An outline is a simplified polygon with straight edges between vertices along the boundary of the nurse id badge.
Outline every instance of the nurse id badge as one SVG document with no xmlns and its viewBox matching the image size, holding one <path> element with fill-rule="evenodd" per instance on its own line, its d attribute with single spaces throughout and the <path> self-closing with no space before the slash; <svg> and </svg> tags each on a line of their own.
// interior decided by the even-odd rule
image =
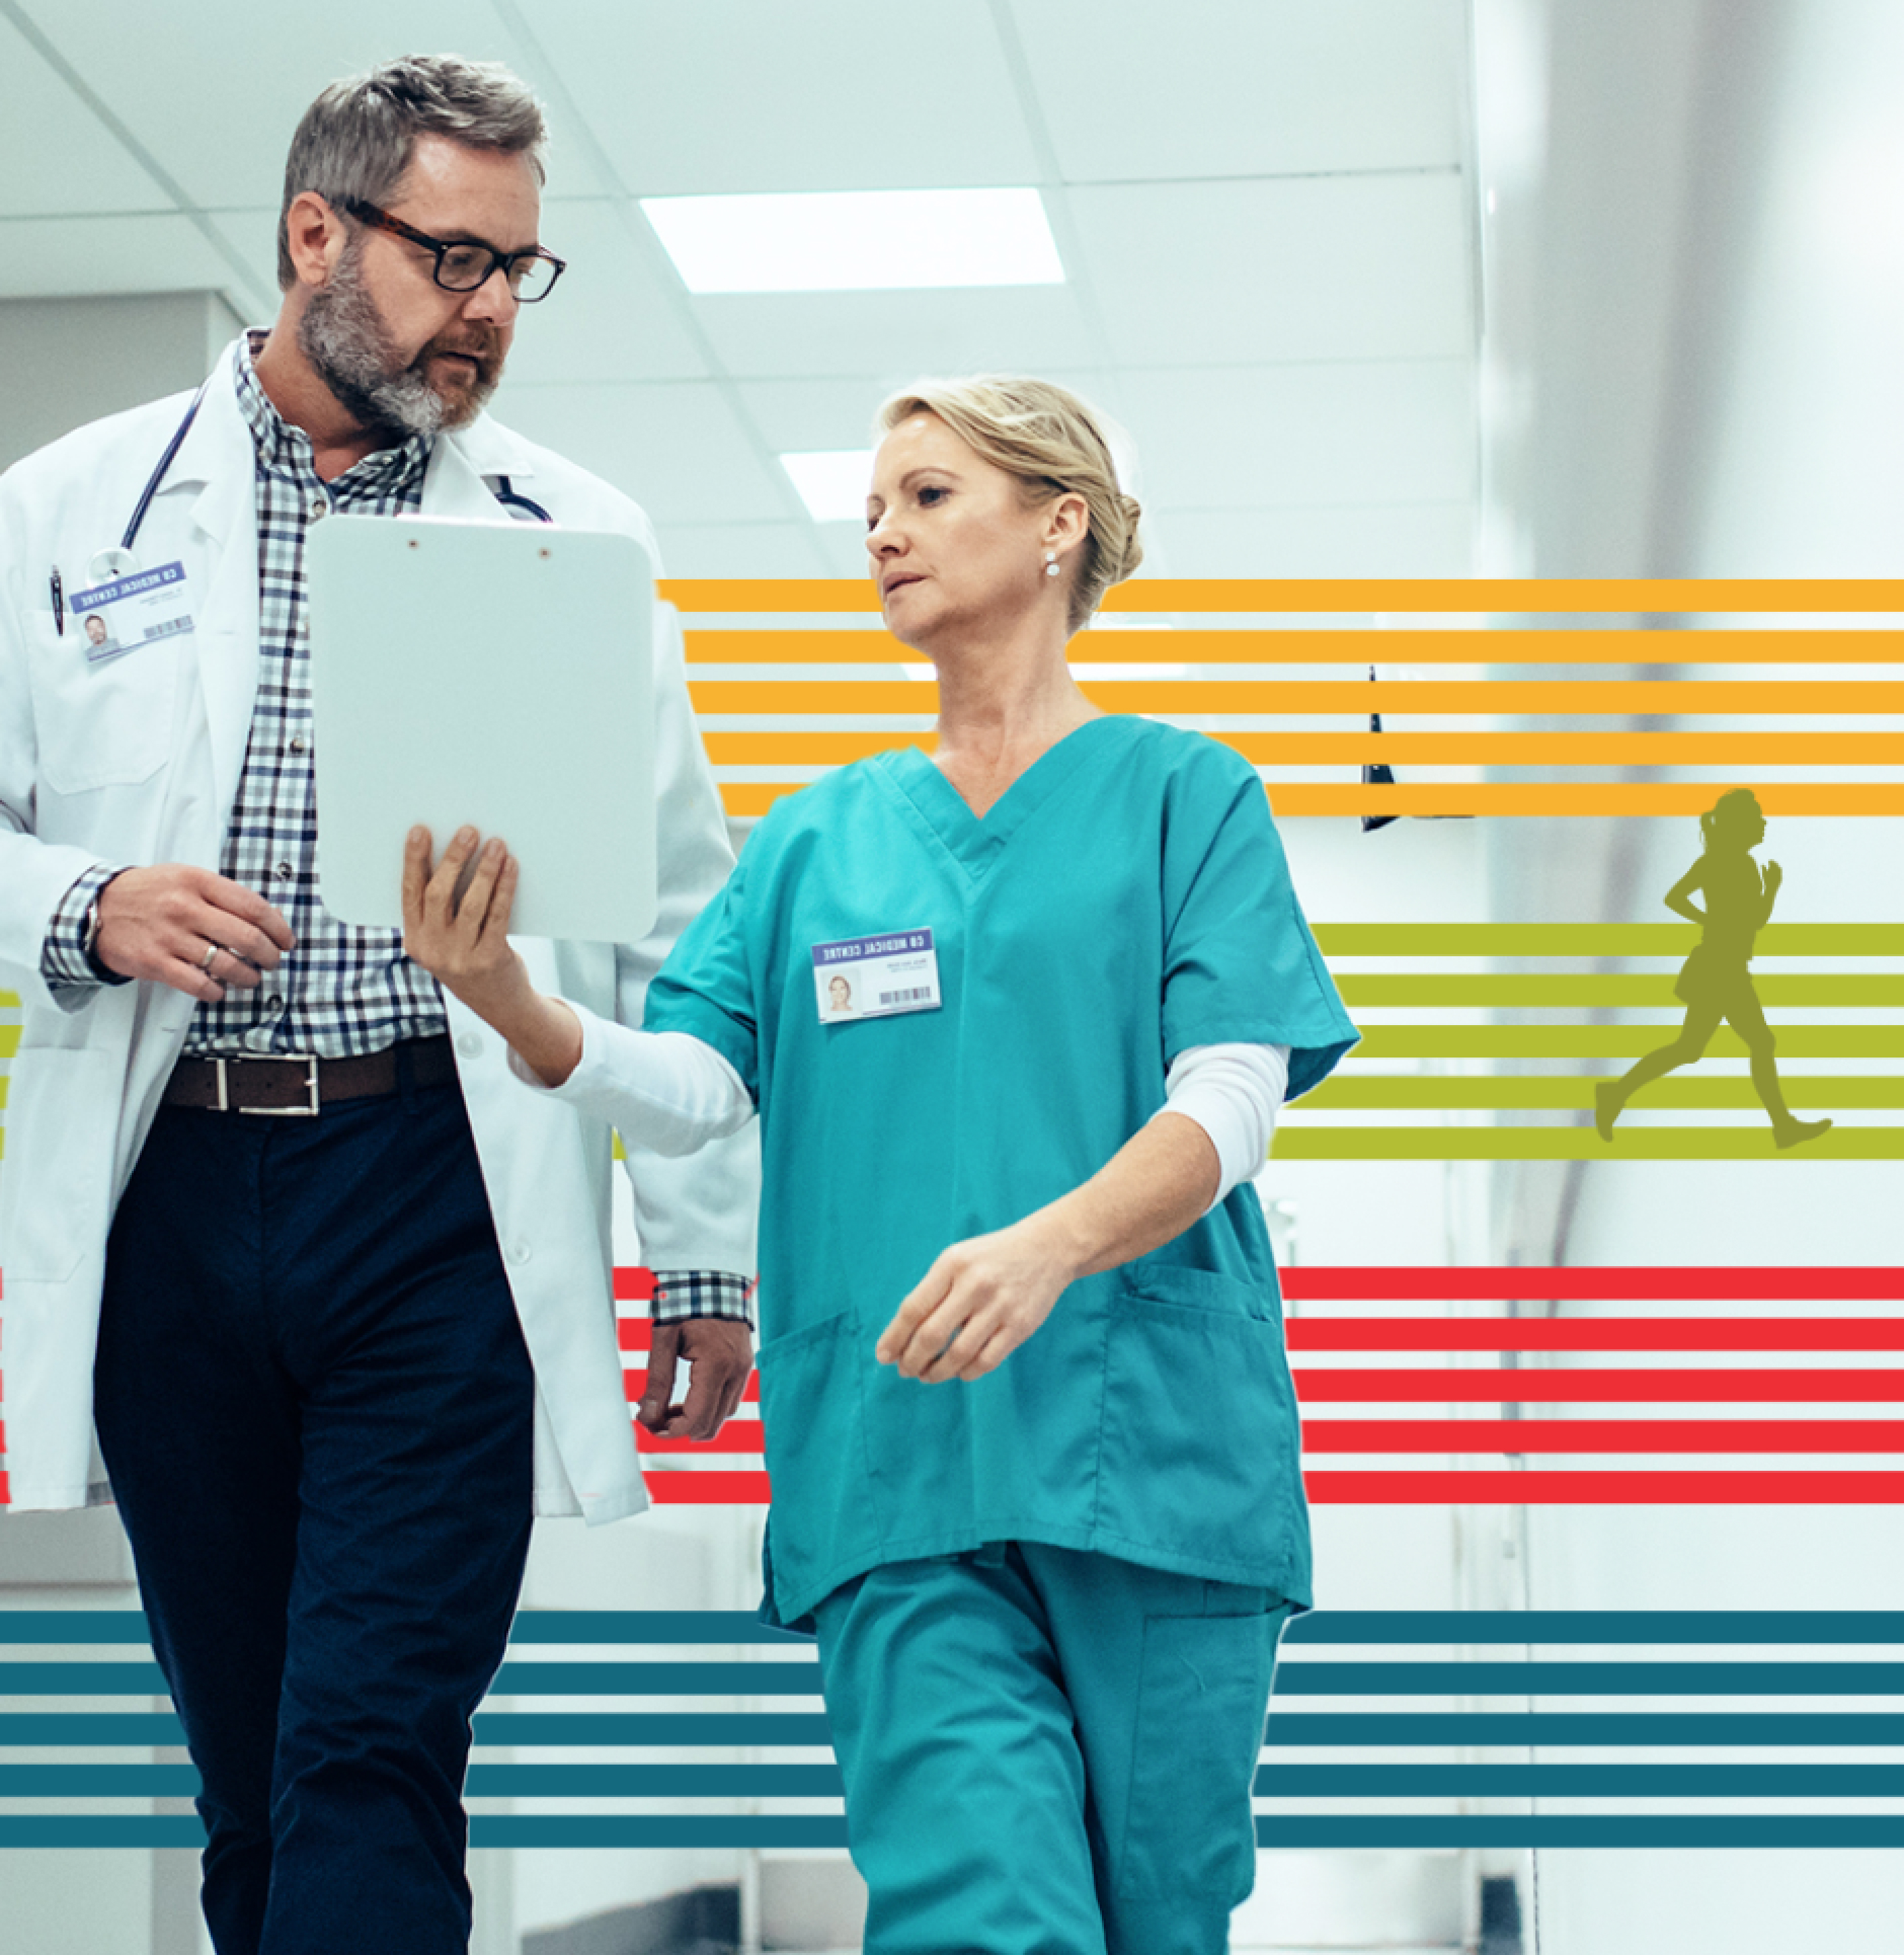
<svg viewBox="0 0 1904 1955">
<path fill-rule="evenodd" d="M 118 656 L 143 644 L 193 630 L 185 574 L 181 562 L 174 562 L 149 571 L 134 572 L 73 594 L 69 606 L 80 627 L 87 662 L 96 664 Z"/>
<path fill-rule="evenodd" d="M 823 1023 L 938 1009 L 942 1004 L 933 933 L 928 928 L 815 945 L 812 952 L 819 1015 Z"/>
</svg>

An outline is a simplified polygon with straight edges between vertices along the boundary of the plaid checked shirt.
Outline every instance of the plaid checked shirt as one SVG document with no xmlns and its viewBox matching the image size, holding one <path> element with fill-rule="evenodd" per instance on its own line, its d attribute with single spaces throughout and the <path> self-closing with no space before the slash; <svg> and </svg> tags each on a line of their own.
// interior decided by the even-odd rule
<svg viewBox="0 0 1904 1955">
<path fill-rule="evenodd" d="M 368 455 L 327 483 L 319 479 L 308 436 L 284 422 L 257 379 L 252 362 L 265 337 L 256 332 L 240 344 L 233 367 L 240 408 L 255 442 L 260 605 L 260 676 L 245 760 L 227 831 L 220 873 L 272 901 L 292 928 L 297 946 L 255 990 L 229 987 L 222 1001 L 197 1006 L 184 1047 L 187 1056 L 360 1056 L 448 1030 L 437 983 L 403 955 L 400 931 L 349 926 L 332 917 L 319 900 L 316 876 L 316 816 L 308 664 L 305 542 L 309 525 L 335 511 L 387 516 L 419 508 L 430 443 L 420 436 Z M 78 878 L 55 910 L 42 954 L 41 975 L 55 987 L 130 981 L 101 971 L 83 953 L 86 912 L 121 864 L 99 864 Z M 713 1271 L 656 1271 L 653 1318 L 662 1323 L 701 1315 L 752 1321 L 747 1283 L 737 1275 Z"/>
</svg>

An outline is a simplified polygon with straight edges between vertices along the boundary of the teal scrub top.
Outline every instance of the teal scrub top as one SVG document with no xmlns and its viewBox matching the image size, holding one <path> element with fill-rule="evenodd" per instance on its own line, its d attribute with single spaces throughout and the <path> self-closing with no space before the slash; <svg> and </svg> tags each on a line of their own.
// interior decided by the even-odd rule
<svg viewBox="0 0 1904 1955">
<path fill-rule="evenodd" d="M 1276 1273 L 1257 1194 L 1245 1184 L 1175 1240 L 1128 1265 L 1072 1283 L 1036 1334 L 981 1380 L 925 1385 L 874 1362 L 875 1339 L 942 1249 L 1012 1223 L 1089 1179 L 1164 1103 L 1166 1068 L 1182 1049 L 1226 1041 L 1289 1045 L 1291 1097 L 1317 1084 L 1357 1038 L 1296 901 L 1258 776 L 1235 752 L 1204 737 L 1132 717 L 1091 720 L 1042 756 L 980 820 L 922 751 L 907 748 L 837 771 L 778 804 L 752 834 L 723 892 L 682 936 L 648 994 L 647 1028 L 693 1034 L 728 1058 L 757 1100 L 763 1146 L 758 1361 L 773 1499 L 767 1546 L 769 1619 L 795 1626 L 834 1587 L 874 1566 L 1020 1538 L 1311 1599 L 1309 1534 Z M 822 1023 L 813 971 L 815 945 L 930 929 L 943 1002 L 937 1009 Z"/>
</svg>

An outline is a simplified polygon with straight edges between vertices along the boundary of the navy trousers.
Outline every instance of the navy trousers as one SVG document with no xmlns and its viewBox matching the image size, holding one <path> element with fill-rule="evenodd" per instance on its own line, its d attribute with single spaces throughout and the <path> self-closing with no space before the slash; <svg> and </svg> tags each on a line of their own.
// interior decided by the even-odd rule
<svg viewBox="0 0 1904 1955">
<path fill-rule="evenodd" d="M 95 1377 L 97 1431 L 133 1550 L 153 1644 L 202 1781 L 203 1910 L 220 1955 L 460 1955 L 471 1926 L 461 1796 L 474 1711 L 500 1664 L 526 1558 L 532 1506 L 533 1375 L 505 1277 L 461 1094 L 454 1084 L 419 1090 L 407 1078 L 397 1094 L 337 1103 L 310 1119 L 162 1109 L 113 1224 Z"/>
</svg>

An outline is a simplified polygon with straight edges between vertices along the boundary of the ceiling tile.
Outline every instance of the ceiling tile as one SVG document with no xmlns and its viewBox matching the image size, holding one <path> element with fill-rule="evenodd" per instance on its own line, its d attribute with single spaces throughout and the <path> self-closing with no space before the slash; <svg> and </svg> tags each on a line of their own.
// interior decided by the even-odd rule
<svg viewBox="0 0 1904 1955">
<path fill-rule="evenodd" d="M 1075 190 L 1069 197 L 1114 358 L 1134 365 L 1444 355 L 1471 351 L 1470 235 L 1462 179 L 1452 174 L 1137 186 Z"/>
<path fill-rule="evenodd" d="M 0 298 L 68 296 L 208 289 L 225 291 L 233 283 L 231 266 L 187 217 L 181 215 L 0 219 Z"/>
<path fill-rule="evenodd" d="M 586 0 L 542 0 L 530 10 L 533 32 L 630 193 L 638 195 L 788 190 L 994 186 L 1036 182 L 1037 167 L 984 0 L 940 0 L 931 8 L 904 4 L 868 7 L 863 0 L 804 0 L 799 6 L 761 5 L 760 0 L 696 0 L 696 5 L 608 8 Z"/>
<path fill-rule="evenodd" d="M 271 200 L 280 190 L 286 150 L 297 123 L 314 97 L 327 83 L 420 48 L 452 49 L 470 59 L 519 60 L 515 47 L 483 0 L 406 0 L 400 8 L 384 0 L 325 0 L 322 6 L 246 17 L 217 0 L 167 0 L 162 11 L 129 7 L 126 0 L 24 0 L 36 24 L 197 203 L 221 206 Z"/>
<path fill-rule="evenodd" d="M 9 21 L 0 20 L 0 217 L 170 209 L 172 202 L 56 71 Z"/>
<path fill-rule="evenodd" d="M 1464 0 L 1172 0 L 1164 28 L 1150 0 L 1018 0 L 1012 11 L 1062 175 L 1071 182 L 1217 177 L 1453 165 L 1461 156 L 1467 55 Z"/>
<path fill-rule="evenodd" d="M 1121 376 L 1128 427 L 1139 452 L 1146 502 L 1160 509 L 1467 500 L 1474 493 L 1475 430 L 1471 369 L 1465 360 L 1402 363 L 1338 363 L 1256 368 L 1129 371 Z"/>
<path fill-rule="evenodd" d="M 1068 286 L 967 290 L 710 297 L 694 301 L 697 316 L 726 370 L 739 378 L 876 375 L 868 413 L 883 394 L 925 373 L 1006 370 L 1026 371 L 1089 364 L 1088 340 L 1075 297 Z"/>
<path fill-rule="evenodd" d="M 515 386 L 497 401 L 499 420 L 599 474 L 640 502 L 664 535 L 672 525 L 730 522 L 773 522 L 786 519 L 792 491 L 760 461 L 716 386 L 708 382 Z"/>
<path fill-rule="evenodd" d="M 1406 505 L 1164 512 L 1157 518 L 1161 556 L 1167 556 L 1169 575 L 1182 578 L 1462 578 L 1471 575 L 1474 509 L 1468 502 Z M 1142 575 L 1164 574 L 1147 560 Z"/>
</svg>

